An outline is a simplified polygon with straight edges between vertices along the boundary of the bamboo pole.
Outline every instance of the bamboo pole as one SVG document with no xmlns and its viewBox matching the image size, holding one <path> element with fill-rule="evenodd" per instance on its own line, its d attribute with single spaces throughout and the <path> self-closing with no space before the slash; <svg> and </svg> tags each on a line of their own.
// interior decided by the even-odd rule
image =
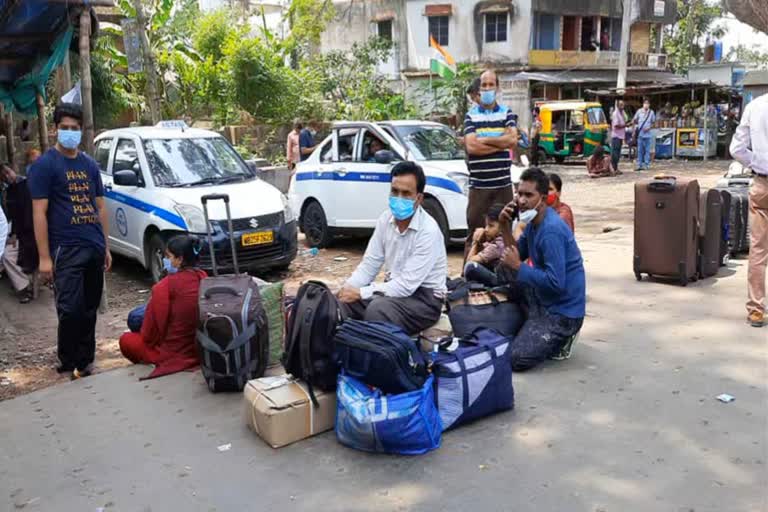
<svg viewBox="0 0 768 512">
<path fill-rule="evenodd" d="M 6 140 L 7 156 L 10 167 L 16 170 L 15 161 L 15 144 L 13 124 L 13 116 L 12 112 L 8 112 L 5 114 Z"/>
<path fill-rule="evenodd" d="M 42 94 L 38 93 L 36 94 L 36 98 L 38 117 L 38 123 L 40 147 L 42 152 L 44 152 L 49 148 L 48 132 L 46 123 L 45 108 L 45 103 Z"/>
<path fill-rule="evenodd" d="M 90 38 L 91 18 L 89 9 L 84 9 L 80 16 L 80 38 L 79 42 L 80 58 L 81 82 L 81 88 L 83 119 L 83 144 L 86 152 L 92 156 L 94 153 L 94 128 L 92 98 L 92 87 L 90 63 Z"/>
</svg>

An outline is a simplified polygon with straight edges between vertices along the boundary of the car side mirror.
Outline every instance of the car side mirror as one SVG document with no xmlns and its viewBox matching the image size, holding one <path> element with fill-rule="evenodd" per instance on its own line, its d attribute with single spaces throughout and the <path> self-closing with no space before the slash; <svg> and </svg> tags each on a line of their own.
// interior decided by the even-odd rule
<svg viewBox="0 0 768 512">
<path fill-rule="evenodd" d="M 114 173 L 113 179 L 115 185 L 123 186 L 136 187 L 139 185 L 139 180 L 138 176 L 136 172 L 132 170 L 121 170 Z"/>
<path fill-rule="evenodd" d="M 389 164 L 395 160 L 395 154 L 390 150 L 380 150 L 375 153 L 374 156 L 375 161 L 380 164 Z"/>
</svg>

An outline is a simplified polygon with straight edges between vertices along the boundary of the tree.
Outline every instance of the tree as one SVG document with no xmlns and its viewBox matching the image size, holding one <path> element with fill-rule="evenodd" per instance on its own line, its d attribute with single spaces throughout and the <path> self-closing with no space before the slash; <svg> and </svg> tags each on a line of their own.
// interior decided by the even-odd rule
<svg viewBox="0 0 768 512">
<path fill-rule="evenodd" d="M 768 53 L 757 49 L 750 48 L 740 44 L 730 49 L 725 59 L 729 61 L 755 65 L 760 69 L 768 69 Z"/>
<path fill-rule="evenodd" d="M 310 54 L 313 48 L 319 45 L 321 36 L 329 22 L 333 20 L 336 13 L 332 0 L 292 0 L 284 16 L 290 28 L 290 33 L 284 43 L 285 50 L 291 57 L 293 68 L 297 67 L 299 59 Z"/>
<path fill-rule="evenodd" d="M 426 104 L 431 105 L 430 111 L 443 114 L 455 115 L 458 123 L 461 123 L 468 109 L 468 104 L 466 91 L 478 73 L 474 65 L 460 62 L 457 66 L 457 73 L 449 79 L 433 78 L 432 82 L 425 81 L 419 89 Z"/>
<path fill-rule="evenodd" d="M 706 35 L 715 38 L 722 37 L 725 31 L 722 26 L 714 25 L 715 21 L 723 15 L 723 9 L 720 3 L 712 3 L 705 0 L 677 0 L 677 22 L 664 28 L 664 47 L 667 55 L 671 57 L 674 70 L 678 73 L 685 73 L 691 65 L 701 62 L 703 58 L 702 38 Z"/>
</svg>

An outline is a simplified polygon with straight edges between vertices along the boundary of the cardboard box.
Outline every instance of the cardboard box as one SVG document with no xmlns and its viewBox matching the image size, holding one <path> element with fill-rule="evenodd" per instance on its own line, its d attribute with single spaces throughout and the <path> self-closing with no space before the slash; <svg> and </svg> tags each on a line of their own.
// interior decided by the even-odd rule
<svg viewBox="0 0 768 512">
<path fill-rule="evenodd" d="M 315 408 L 312 403 L 305 383 L 298 381 L 288 375 L 272 376 L 249 381 L 244 388 L 244 414 L 247 425 L 268 444 L 274 448 L 278 448 L 334 428 L 336 411 L 336 392 L 325 392 L 315 389 L 314 392 L 320 407 Z"/>
</svg>

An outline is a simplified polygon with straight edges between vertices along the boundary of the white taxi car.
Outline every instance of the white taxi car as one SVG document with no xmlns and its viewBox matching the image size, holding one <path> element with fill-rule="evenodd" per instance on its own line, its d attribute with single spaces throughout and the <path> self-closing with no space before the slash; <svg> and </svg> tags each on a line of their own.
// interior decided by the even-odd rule
<svg viewBox="0 0 768 512">
<path fill-rule="evenodd" d="M 165 242 L 172 236 L 181 233 L 191 233 L 206 239 L 206 229 L 201 200 L 207 194 L 225 194 L 229 196 L 238 263 L 242 271 L 257 271 L 288 266 L 297 253 L 297 223 L 286 196 L 271 185 L 259 179 L 227 141 L 220 135 L 210 131 L 188 128 L 183 124 L 162 124 L 155 127 L 142 127 L 111 130 L 100 134 L 95 141 L 95 157 L 101 169 L 107 207 L 110 217 L 110 248 L 114 252 L 136 260 L 149 270 L 155 281 L 160 279 Z M 217 265 L 222 271 L 230 271 L 233 267 L 224 202 L 211 200 L 208 205 Z M 207 242 L 200 257 L 203 268 L 212 267 Z"/>
<path fill-rule="evenodd" d="M 299 164 L 289 192 L 294 209 L 300 212 L 299 225 L 311 246 L 320 247 L 327 246 L 337 234 L 367 234 L 374 228 L 378 217 L 387 208 L 390 189 L 390 171 L 392 163 L 401 160 L 413 160 L 420 164 L 426 175 L 424 208 L 437 222 L 447 242 L 462 242 L 467 235 L 466 211 L 469 180 L 464 151 L 452 130 L 443 124 L 420 121 L 389 121 L 385 122 L 338 122 L 333 124 L 331 133 L 306 160 Z M 511 173 L 515 183 L 522 170 L 513 166 Z"/>
</svg>

